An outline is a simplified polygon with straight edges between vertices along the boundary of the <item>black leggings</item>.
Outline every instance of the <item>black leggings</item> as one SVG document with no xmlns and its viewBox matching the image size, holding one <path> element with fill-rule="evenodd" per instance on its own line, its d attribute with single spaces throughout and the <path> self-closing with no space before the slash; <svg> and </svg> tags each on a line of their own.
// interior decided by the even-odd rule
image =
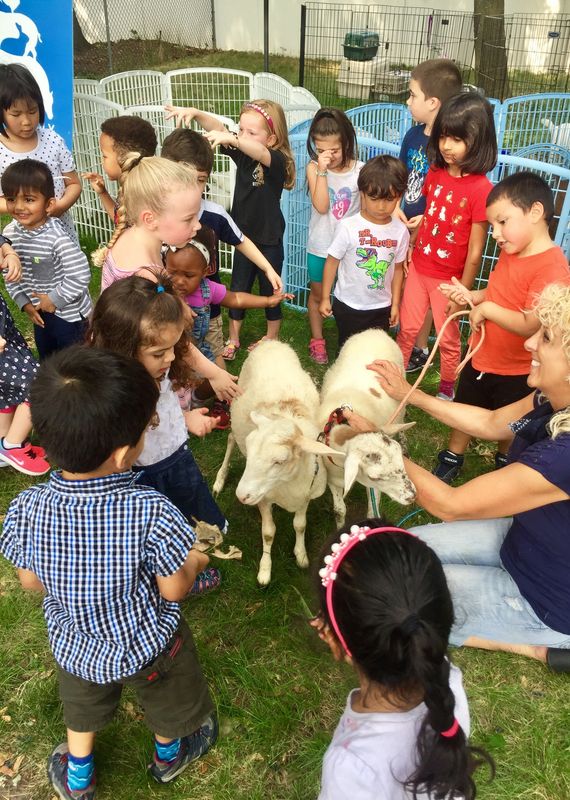
<svg viewBox="0 0 570 800">
<path fill-rule="evenodd" d="M 230 290 L 250 293 L 257 276 L 259 285 L 259 294 L 263 296 L 273 296 L 273 288 L 263 272 L 248 259 L 236 250 L 234 256 Z M 256 245 L 278 274 L 281 275 L 284 256 L 283 244 L 274 245 Z M 266 319 L 270 321 L 282 319 L 281 306 L 279 305 L 274 308 L 265 308 Z M 229 308 L 229 317 L 234 320 L 244 320 L 246 310 Z"/>
</svg>

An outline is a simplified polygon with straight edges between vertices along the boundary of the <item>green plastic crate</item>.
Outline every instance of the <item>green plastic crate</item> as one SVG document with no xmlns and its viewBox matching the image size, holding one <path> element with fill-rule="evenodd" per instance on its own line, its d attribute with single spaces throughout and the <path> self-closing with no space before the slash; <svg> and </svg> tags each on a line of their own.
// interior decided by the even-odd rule
<svg viewBox="0 0 570 800">
<path fill-rule="evenodd" d="M 379 37 L 377 33 L 364 30 L 365 31 L 351 31 L 346 34 L 344 40 L 344 57 L 350 60 L 357 61 L 368 61 L 372 59 L 376 56 L 379 45 Z"/>
</svg>

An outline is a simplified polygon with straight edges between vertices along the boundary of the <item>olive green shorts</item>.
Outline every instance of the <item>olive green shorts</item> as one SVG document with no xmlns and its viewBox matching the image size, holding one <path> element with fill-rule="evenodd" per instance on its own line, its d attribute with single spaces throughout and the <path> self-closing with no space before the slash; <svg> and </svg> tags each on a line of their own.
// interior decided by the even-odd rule
<svg viewBox="0 0 570 800">
<path fill-rule="evenodd" d="M 163 737 L 176 738 L 194 733 L 214 708 L 199 661 L 191 632 L 185 620 L 181 618 L 177 631 L 164 650 L 153 662 L 134 674 L 120 681 L 107 684 L 99 684 L 87 681 L 58 667 L 59 690 L 64 709 L 64 721 L 67 728 L 76 732 L 93 732 L 101 729 L 111 721 L 119 704 L 123 686 L 129 686 L 133 688 L 144 713 L 144 723 L 155 733 Z"/>
</svg>

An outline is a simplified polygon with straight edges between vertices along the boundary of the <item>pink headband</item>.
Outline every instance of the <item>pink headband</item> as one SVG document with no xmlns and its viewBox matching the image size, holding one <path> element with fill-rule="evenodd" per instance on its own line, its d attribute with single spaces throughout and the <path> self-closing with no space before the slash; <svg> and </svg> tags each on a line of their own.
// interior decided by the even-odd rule
<svg viewBox="0 0 570 800">
<path fill-rule="evenodd" d="M 243 108 L 248 108 L 253 110 L 262 115 L 266 121 L 271 131 L 274 132 L 274 124 L 272 119 L 268 112 L 260 106 L 254 103 L 246 103 Z"/>
<path fill-rule="evenodd" d="M 371 529 L 367 527 L 360 527 L 354 524 L 350 529 L 350 533 L 341 533 L 340 542 L 332 544 L 330 555 L 325 556 L 324 560 L 325 566 L 319 570 L 322 585 L 326 588 L 326 601 L 328 614 L 335 633 L 348 656 L 352 655 L 341 633 L 335 617 L 332 601 L 332 590 L 339 566 L 346 555 L 354 546 L 371 535 L 390 532 L 397 532 L 416 537 L 408 531 L 395 527 L 389 526 Z"/>
</svg>

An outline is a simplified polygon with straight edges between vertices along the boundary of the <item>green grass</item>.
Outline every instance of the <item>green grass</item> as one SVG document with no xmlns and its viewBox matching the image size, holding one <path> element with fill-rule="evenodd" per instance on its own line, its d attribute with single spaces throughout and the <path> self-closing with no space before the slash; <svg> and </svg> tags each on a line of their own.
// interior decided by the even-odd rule
<svg viewBox="0 0 570 800">
<path fill-rule="evenodd" d="M 294 541 L 291 515 L 277 508 L 272 583 L 262 590 L 255 581 L 261 550 L 260 522 L 257 510 L 239 505 L 234 493 L 244 460 L 236 456 L 219 502 L 230 521 L 229 542 L 243 549 L 243 562 L 220 562 L 224 582 L 219 592 L 183 603 L 183 612 L 195 633 L 203 665 L 220 714 L 221 734 L 218 746 L 166 790 L 150 781 L 146 768 L 152 752 L 151 737 L 141 721 L 135 697 L 126 691 L 117 719 L 97 737 L 98 800 L 197 800 L 208 797 L 220 800 L 304 800 L 317 796 L 322 758 L 355 677 L 346 665 L 337 665 L 308 626 L 301 596 L 312 609 L 315 605 L 310 573 L 298 570 L 292 553 Z M 472 742 L 486 747 L 497 761 L 497 778 L 488 785 L 483 774 L 478 780 L 481 800 L 523 798 L 565 800 L 570 797 L 570 719 L 567 677 L 550 674 L 542 665 L 519 657 L 457 649 L 452 656 L 463 670 L 472 713 Z M 0 775 L 1 800 L 43 800 L 52 796 L 45 777 L 45 761 L 53 746 L 65 737 L 52 658 L 48 647 L 40 598 L 21 591 L 14 569 L 0 558 L 0 751 L 23 756 L 19 785 Z M 408 434 L 412 457 L 427 467 L 446 440 L 447 430 L 412 408 L 409 416 L 419 424 Z M 307 545 L 312 571 L 322 542 L 334 526 L 329 492 L 308 507 Z M 306 352 L 308 333 L 306 316 L 286 309 L 281 337 L 295 346 L 304 364 L 319 381 L 325 370 L 309 362 Z M 192 448 L 210 485 L 222 460 L 227 435 L 216 431 L 203 441 L 192 440 Z M 7 468 L 0 471 L 0 514 L 4 514 L 12 497 L 34 481 Z M 492 467 L 492 450 L 483 445 L 480 456 L 473 449 L 466 460 L 464 480 Z M 348 499 L 348 519 L 360 519 L 367 511 L 363 487 L 356 487 Z M 244 343 L 263 334 L 263 314 L 248 312 Z M 384 512 L 396 522 L 409 510 L 387 500 Z M 326 334 L 331 351 L 335 344 L 335 326 L 327 323 Z M 230 368 L 237 373 L 245 356 L 243 350 Z M 435 370 L 425 383 L 435 389 L 437 378 Z M 416 524 L 430 520 L 423 511 L 412 521 Z M 16 314 L 18 322 L 29 334 L 27 320 Z M 95 275 L 91 289 L 96 294 L 99 276 Z"/>
</svg>

